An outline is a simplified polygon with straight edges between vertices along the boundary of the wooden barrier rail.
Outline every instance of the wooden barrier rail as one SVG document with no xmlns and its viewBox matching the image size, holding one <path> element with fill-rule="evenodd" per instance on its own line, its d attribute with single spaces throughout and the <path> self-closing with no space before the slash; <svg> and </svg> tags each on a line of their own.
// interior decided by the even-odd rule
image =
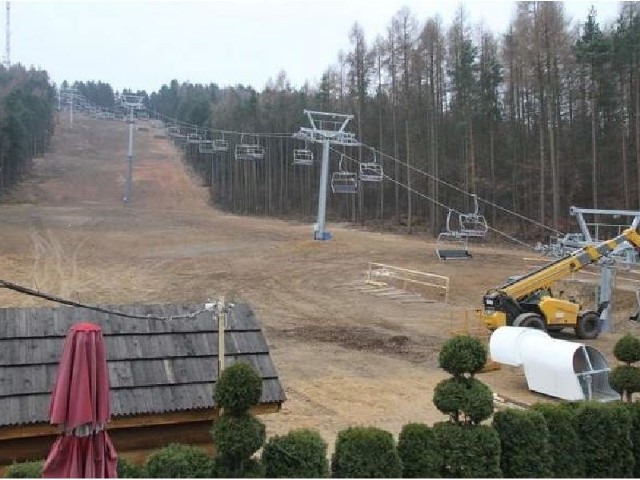
<svg viewBox="0 0 640 480">
<path fill-rule="evenodd" d="M 449 277 L 422 272 L 374 262 L 369 262 L 366 283 L 377 285 L 381 283 L 387 284 L 392 281 L 394 285 L 407 291 L 413 291 L 422 288 L 426 290 L 435 289 L 437 293 L 444 296 L 444 302 L 448 303 L 449 283 Z"/>
</svg>

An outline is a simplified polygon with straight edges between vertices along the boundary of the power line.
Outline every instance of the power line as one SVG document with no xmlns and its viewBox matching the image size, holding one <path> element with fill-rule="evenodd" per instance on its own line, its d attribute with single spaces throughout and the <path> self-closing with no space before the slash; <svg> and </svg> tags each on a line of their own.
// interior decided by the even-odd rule
<svg viewBox="0 0 640 480">
<path fill-rule="evenodd" d="M 28 295 L 44 299 L 65 305 L 87 309 L 103 313 L 134 319 L 143 319 L 168 321 L 180 319 L 190 319 L 208 310 L 206 308 L 187 314 L 176 316 L 168 316 L 162 317 L 150 315 L 136 315 L 100 307 L 96 305 L 87 304 L 66 299 L 50 294 L 42 292 L 4 280 L 0 279 L 0 288 L 4 288 Z"/>
</svg>

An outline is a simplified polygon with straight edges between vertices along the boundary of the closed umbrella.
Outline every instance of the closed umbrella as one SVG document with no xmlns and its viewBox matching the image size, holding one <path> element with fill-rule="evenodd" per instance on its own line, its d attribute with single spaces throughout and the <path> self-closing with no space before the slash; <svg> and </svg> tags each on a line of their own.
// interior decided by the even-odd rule
<svg viewBox="0 0 640 480">
<path fill-rule="evenodd" d="M 109 379 L 101 327 L 90 323 L 79 323 L 70 328 L 64 344 L 49 408 L 50 423 L 60 425 L 63 431 L 52 447 L 44 465 L 43 478 L 116 478 L 117 456 L 113 445 L 104 427 L 110 416 Z"/>
</svg>

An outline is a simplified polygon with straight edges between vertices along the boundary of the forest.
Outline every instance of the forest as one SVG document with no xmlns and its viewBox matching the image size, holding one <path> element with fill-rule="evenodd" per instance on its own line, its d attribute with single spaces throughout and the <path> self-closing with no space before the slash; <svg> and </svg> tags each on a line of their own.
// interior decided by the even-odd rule
<svg viewBox="0 0 640 480">
<path fill-rule="evenodd" d="M 208 129 L 246 132 L 291 133 L 308 124 L 301 111 L 307 109 L 355 114 L 353 129 L 358 139 L 390 156 L 377 159 L 397 182 L 385 182 L 380 192 L 369 188 L 356 208 L 354 199 L 332 201 L 331 212 L 363 220 L 382 219 L 397 224 L 406 221 L 409 210 L 414 222 L 435 233 L 441 228 L 446 211 L 441 205 L 470 210 L 470 197 L 432 178 L 436 177 L 480 198 L 480 209 L 494 225 L 505 222 L 514 229 L 529 229 L 530 224 L 517 225 L 513 216 L 505 216 L 490 204 L 499 205 L 562 231 L 570 230 L 569 207 L 640 209 L 640 5 L 634 2 L 621 3 L 619 15 L 612 25 L 601 25 L 593 9 L 585 19 L 568 20 L 562 2 L 518 2 L 506 32 L 500 35 L 469 24 L 462 6 L 452 24 L 446 25 L 438 18 L 418 19 L 412 11 L 404 7 L 390 19 L 386 32 L 369 40 L 357 22 L 349 33 L 350 50 L 337 52 L 337 62 L 326 69 L 319 84 L 292 88 L 283 71 L 260 92 L 249 86 L 221 87 L 172 81 L 148 97 L 151 108 L 164 115 Z M 258 174 L 254 191 L 238 200 L 224 194 L 219 200 L 231 209 L 276 214 L 313 213 L 318 166 L 303 171 L 281 156 L 293 148 L 291 143 L 262 139 L 270 153 L 268 166 L 232 167 L 245 183 L 244 175 Z M 363 160 L 372 155 L 368 148 L 349 154 Z M 332 168 L 336 170 L 338 156 L 332 155 Z"/>
</svg>

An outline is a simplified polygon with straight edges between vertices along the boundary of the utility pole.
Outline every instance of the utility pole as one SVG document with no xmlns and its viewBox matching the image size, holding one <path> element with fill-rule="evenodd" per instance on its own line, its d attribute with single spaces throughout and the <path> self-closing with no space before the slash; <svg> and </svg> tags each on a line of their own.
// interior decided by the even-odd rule
<svg viewBox="0 0 640 480">
<path fill-rule="evenodd" d="M 128 169 L 125 188 L 125 193 L 123 201 L 124 201 L 125 205 L 129 205 L 131 203 L 132 189 L 133 158 L 133 126 L 134 122 L 133 115 L 133 108 L 129 108 L 129 113 L 130 113 L 128 122 L 129 126 L 129 132 L 128 155 Z"/>
</svg>

